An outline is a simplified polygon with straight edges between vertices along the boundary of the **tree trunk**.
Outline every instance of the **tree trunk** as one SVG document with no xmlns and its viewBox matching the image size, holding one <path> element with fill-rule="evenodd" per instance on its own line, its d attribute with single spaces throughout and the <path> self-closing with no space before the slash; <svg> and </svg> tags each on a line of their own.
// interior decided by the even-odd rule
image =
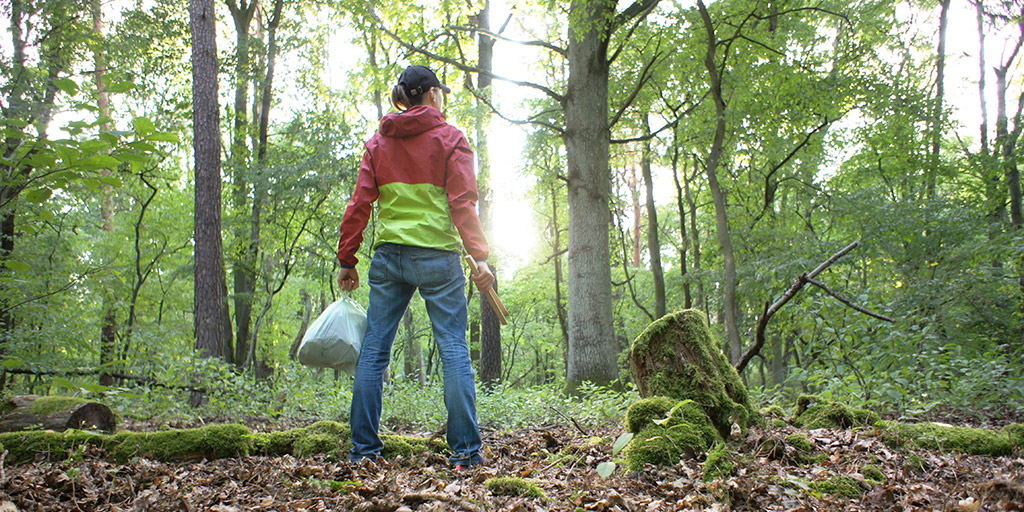
<svg viewBox="0 0 1024 512">
<path fill-rule="evenodd" d="M 480 294 L 481 340 L 480 379 L 485 386 L 491 387 L 501 382 L 502 374 L 502 348 L 500 322 L 490 303 Z M 479 197 L 480 218 L 488 240 L 494 241 L 492 190 L 490 183 L 489 147 L 490 113 L 485 105 L 478 105 L 479 113 L 476 120 Z M 489 102 L 492 94 L 490 73 L 493 68 L 493 56 L 494 38 L 481 32 L 478 37 L 478 66 L 483 72 L 478 74 L 478 91 Z M 490 31 L 490 0 L 485 0 L 478 16 L 479 29 L 486 32 Z M 497 266 L 492 260 L 489 266 L 497 279 L 498 273 Z M 495 292 L 499 285 L 495 282 Z"/>
<path fill-rule="evenodd" d="M 117 317 L 112 282 L 108 279 L 102 285 L 102 306 L 99 353 L 100 364 L 99 385 L 111 386 L 116 383 L 110 372 L 116 358 Z M 97 91 L 97 106 L 101 117 L 110 118 L 109 96 L 105 88 L 104 79 L 106 65 L 104 53 L 97 50 L 94 54 L 94 68 L 93 78 Z M 102 230 L 109 239 L 114 231 L 113 218 L 113 189 L 108 185 L 103 185 L 100 212 Z M 102 4 L 100 0 L 91 0 L 92 26 L 94 34 L 102 40 L 103 34 Z M 110 125 L 105 121 L 100 127 L 101 131 L 110 131 Z M 111 170 L 103 169 L 100 174 L 105 177 L 111 175 Z"/>
<path fill-rule="evenodd" d="M 56 396 L 19 395 L 6 398 L 0 405 L 0 410 L 6 411 L 0 419 L 0 432 L 16 432 L 28 429 L 40 429 L 58 431 L 64 431 L 68 429 L 93 429 L 112 433 L 116 427 L 116 417 L 108 406 L 103 404 L 86 400 L 81 398 Z"/>
<path fill-rule="evenodd" d="M 192 39 L 193 97 L 195 181 L 195 215 L 194 236 L 195 242 L 194 325 L 196 337 L 195 347 L 202 357 L 219 357 L 228 362 L 231 358 L 230 337 L 225 338 L 225 333 L 230 334 L 230 323 L 224 325 L 227 314 L 226 292 L 221 237 L 221 173 L 216 38 L 216 15 L 213 0 L 189 0 L 190 20 Z M 192 399 L 193 405 L 198 405 L 203 397 L 194 392 Z"/>
<path fill-rule="evenodd" d="M 724 304 L 723 303 L 730 359 L 733 364 L 743 355 L 738 326 L 738 307 L 736 295 L 737 275 L 728 219 L 726 196 L 719 183 L 717 176 L 720 160 L 724 150 L 726 104 L 722 89 L 721 76 L 716 63 L 716 53 L 717 39 L 712 21 L 705 5 L 702 0 L 697 1 L 707 36 L 707 50 L 704 63 L 708 73 L 709 82 L 716 109 L 716 124 L 713 141 L 705 170 L 715 206 L 717 231 L 722 252 L 725 277 Z"/>
<path fill-rule="evenodd" d="M 648 229 L 647 240 L 655 291 L 655 303 L 656 317 L 660 318 L 666 314 L 666 297 L 664 275 L 661 258 L 657 212 L 653 195 L 653 182 L 651 168 L 651 157 L 652 153 L 649 140 L 644 142 L 643 153 L 641 167 L 646 193 L 646 207 L 648 218 Z M 643 120 L 646 135 L 650 135 L 650 129 L 646 116 Z"/>
<path fill-rule="evenodd" d="M 301 326 L 294 339 L 288 353 L 289 359 L 296 360 L 298 352 L 302 340 L 309 325 L 312 313 L 312 301 L 308 292 L 304 288 L 300 292 L 303 305 L 303 313 Z"/>
<path fill-rule="evenodd" d="M 680 257 L 680 271 L 684 295 L 684 309 L 690 309 L 693 307 L 691 286 L 687 274 L 688 270 L 687 255 L 689 244 L 686 225 L 687 217 L 684 202 L 684 195 L 679 177 L 679 171 L 678 167 L 680 150 L 677 145 L 673 150 L 672 167 L 673 177 L 677 195 L 677 207 L 680 225 L 680 245 L 679 249 Z M 678 144 L 678 140 L 673 143 Z"/>
<path fill-rule="evenodd" d="M 581 14 L 577 22 L 570 23 L 568 31 L 568 49 L 569 71 L 565 107 L 566 130 L 563 135 L 567 153 L 569 218 L 569 348 L 567 368 L 567 391 L 575 391 L 585 380 L 601 385 L 614 381 L 618 375 L 617 361 L 618 347 L 613 334 L 609 237 L 610 207 L 608 92 L 609 66 L 607 59 L 608 27 L 617 3 L 610 0 L 572 0 L 570 12 Z"/>
<path fill-rule="evenodd" d="M 941 137 L 943 126 L 942 120 L 943 116 L 944 88 L 946 49 L 946 35 L 948 23 L 948 11 L 951 0 L 940 0 L 940 20 L 937 49 L 936 62 L 937 75 L 936 80 L 936 92 L 931 119 L 931 168 L 926 179 L 926 198 L 934 199 L 937 178 L 941 165 L 940 158 Z"/>
<path fill-rule="evenodd" d="M 258 2 L 253 0 L 246 4 L 246 0 L 241 0 L 240 4 L 233 0 L 226 0 L 236 33 L 235 64 L 235 83 L 232 142 L 230 155 L 232 182 L 232 206 L 234 221 L 233 238 L 231 255 L 233 282 L 233 295 L 235 319 L 235 340 L 234 363 L 239 366 L 243 365 L 248 348 L 252 318 L 252 305 L 255 289 L 255 257 L 246 220 L 251 213 L 249 208 L 250 180 L 248 173 L 250 151 L 246 143 L 249 130 L 247 103 L 250 79 L 250 54 L 249 50 L 250 28 Z"/>
<path fill-rule="evenodd" d="M 563 350 L 563 361 L 568 362 L 568 341 L 567 314 L 564 304 L 563 306 L 562 288 L 564 281 L 561 262 L 561 230 L 559 222 L 559 211 L 557 199 L 559 195 L 556 187 L 552 185 L 551 194 L 552 216 L 552 230 L 554 238 L 553 257 L 555 280 L 555 306 L 560 328 L 562 334 Z"/>
</svg>

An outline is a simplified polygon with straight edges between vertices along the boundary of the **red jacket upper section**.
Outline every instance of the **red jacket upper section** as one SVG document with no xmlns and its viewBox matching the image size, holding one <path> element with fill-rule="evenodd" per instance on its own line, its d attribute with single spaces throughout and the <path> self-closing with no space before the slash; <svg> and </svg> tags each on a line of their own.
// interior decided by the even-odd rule
<svg viewBox="0 0 1024 512">
<path fill-rule="evenodd" d="M 353 267 L 359 261 L 355 255 L 363 240 L 363 233 L 371 213 L 371 204 L 379 198 L 379 188 L 391 183 L 428 184 L 443 188 L 447 196 L 448 212 L 424 212 L 424 217 L 448 213 L 468 253 L 478 260 L 487 259 L 488 247 L 476 209 L 478 194 L 472 151 L 463 133 L 447 123 L 443 114 L 434 107 L 420 105 L 403 112 L 387 114 L 382 120 L 378 132 L 367 142 L 355 189 L 342 221 L 338 249 L 338 259 L 342 266 Z"/>
</svg>

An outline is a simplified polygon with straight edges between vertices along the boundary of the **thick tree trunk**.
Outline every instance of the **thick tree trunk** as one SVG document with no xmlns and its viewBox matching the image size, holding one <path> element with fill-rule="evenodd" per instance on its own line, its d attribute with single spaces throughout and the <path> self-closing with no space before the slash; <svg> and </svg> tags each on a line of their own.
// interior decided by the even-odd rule
<svg viewBox="0 0 1024 512">
<path fill-rule="evenodd" d="M 502 374 L 502 350 L 500 322 L 490 303 L 480 295 L 481 340 L 480 379 L 485 386 L 493 386 L 501 382 Z M 489 145 L 488 135 L 490 128 L 490 113 L 484 105 L 478 105 L 480 114 L 476 118 L 479 197 L 480 215 L 487 239 L 494 242 L 492 191 L 490 184 Z M 478 91 L 489 102 L 492 94 L 490 72 L 493 68 L 493 56 L 494 38 L 481 32 L 478 41 L 478 66 L 483 72 L 478 74 Z M 490 0 L 485 0 L 477 18 L 482 31 L 490 31 Z M 496 278 L 499 274 L 493 258 L 490 267 Z M 494 286 L 497 292 L 497 281 Z"/>
<path fill-rule="evenodd" d="M 641 166 L 646 194 L 646 207 L 648 218 L 648 227 L 647 240 L 655 289 L 655 303 L 656 317 L 660 318 L 666 314 L 666 298 L 664 274 L 661 257 L 657 213 L 653 195 L 653 183 L 651 167 L 651 158 L 652 152 L 649 141 L 645 141 Z M 650 134 L 650 129 L 646 117 L 644 117 L 645 136 Z"/>
<path fill-rule="evenodd" d="M 716 210 L 716 225 L 723 258 L 725 278 L 724 303 L 725 322 L 729 346 L 730 361 L 734 364 L 743 356 L 738 325 L 738 307 L 736 294 L 737 282 L 737 273 L 728 220 L 727 201 L 724 191 L 720 185 L 717 176 L 720 161 L 724 148 L 726 106 L 723 93 L 720 72 L 716 62 L 716 54 L 717 39 L 712 21 L 703 0 L 698 0 L 698 6 L 707 36 L 707 51 L 705 57 L 705 66 L 708 72 L 709 82 L 716 109 L 717 120 L 712 145 L 705 169 Z"/>
<path fill-rule="evenodd" d="M 566 130 L 564 136 L 567 154 L 569 219 L 569 348 L 567 368 L 567 390 L 575 391 L 584 380 L 603 385 L 614 381 L 618 375 L 617 361 L 618 347 L 614 336 L 612 317 L 609 237 L 610 207 L 608 92 L 609 65 L 607 59 L 607 28 L 617 3 L 610 0 L 573 0 L 569 11 L 580 14 L 579 20 L 569 25 L 568 50 L 569 72 L 565 109 Z"/>
<path fill-rule="evenodd" d="M 112 433 L 116 427 L 116 417 L 108 406 L 80 398 L 52 396 L 20 395 L 6 398 L 0 404 L 0 410 L 6 411 L 0 419 L 0 432 L 14 432 L 30 429 L 37 429 L 41 426 L 43 430 L 63 431 L 69 429 L 93 429 Z"/>
<path fill-rule="evenodd" d="M 218 357 L 228 361 L 232 358 L 230 343 L 230 323 L 224 326 L 227 315 L 226 289 L 221 238 L 221 172 L 216 40 L 216 15 L 213 0 L 189 0 L 192 41 L 194 146 L 195 174 L 195 215 L 194 238 L 195 242 L 194 325 L 196 337 L 195 347 L 203 357 Z M 194 394 L 192 398 L 193 406 L 201 402 L 202 397 Z"/>
</svg>

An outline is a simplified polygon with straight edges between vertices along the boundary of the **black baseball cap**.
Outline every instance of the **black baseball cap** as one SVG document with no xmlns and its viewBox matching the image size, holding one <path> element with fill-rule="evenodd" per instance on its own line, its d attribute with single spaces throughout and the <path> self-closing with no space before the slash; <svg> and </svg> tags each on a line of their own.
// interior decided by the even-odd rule
<svg viewBox="0 0 1024 512">
<path fill-rule="evenodd" d="M 440 83 L 436 75 L 432 70 L 425 66 L 419 65 L 411 65 L 404 70 L 399 78 L 398 83 L 403 86 L 409 96 L 417 96 L 427 91 L 433 87 L 439 87 L 447 94 L 451 92 L 450 88 Z"/>
</svg>

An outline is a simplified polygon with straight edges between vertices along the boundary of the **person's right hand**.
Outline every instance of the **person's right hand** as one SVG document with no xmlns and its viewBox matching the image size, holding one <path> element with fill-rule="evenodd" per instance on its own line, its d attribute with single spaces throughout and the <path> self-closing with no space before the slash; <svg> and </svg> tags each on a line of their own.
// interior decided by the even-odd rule
<svg viewBox="0 0 1024 512">
<path fill-rule="evenodd" d="M 339 273 L 338 278 L 338 284 L 342 291 L 350 292 L 356 289 L 359 285 L 359 278 L 358 271 L 354 268 L 342 268 Z"/>
<path fill-rule="evenodd" d="M 495 280 L 494 276 L 486 262 L 481 261 L 477 262 L 478 272 L 472 276 L 472 279 L 482 293 L 494 285 Z"/>
</svg>

